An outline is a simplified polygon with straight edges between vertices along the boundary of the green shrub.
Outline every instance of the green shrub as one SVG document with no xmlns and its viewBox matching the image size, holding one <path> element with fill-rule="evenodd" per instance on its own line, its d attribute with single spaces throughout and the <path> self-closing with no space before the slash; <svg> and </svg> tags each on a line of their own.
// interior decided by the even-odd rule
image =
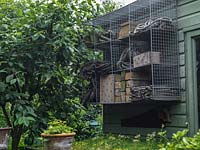
<svg viewBox="0 0 200 150">
<path fill-rule="evenodd" d="M 166 142 L 162 143 L 164 144 L 159 144 L 160 149 L 158 150 L 200 150 L 200 131 L 195 135 L 193 137 L 189 137 L 187 136 L 188 130 L 185 130 L 181 131 L 176 132 L 178 133 L 173 134 L 171 139 Z"/>
<path fill-rule="evenodd" d="M 45 134 L 58 134 L 65 133 L 69 133 L 73 132 L 73 129 L 67 125 L 65 121 L 57 120 L 55 120 L 48 123 L 48 125 L 49 125 L 47 130 L 44 131 Z"/>
</svg>

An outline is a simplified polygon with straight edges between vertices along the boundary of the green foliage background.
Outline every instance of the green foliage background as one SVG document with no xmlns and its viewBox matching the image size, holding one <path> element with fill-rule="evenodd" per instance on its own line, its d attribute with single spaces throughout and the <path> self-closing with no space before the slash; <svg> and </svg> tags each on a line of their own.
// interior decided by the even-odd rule
<svg viewBox="0 0 200 150">
<path fill-rule="evenodd" d="M 5 113 L 7 125 L 12 127 L 12 139 L 13 149 L 16 149 L 22 135 L 25 134 L 24 139 L 25 143 L 30 145 L 34 143 L 34 139 L 47 127 L 47 122 L 53 117 L 63 120 L 67 120 L 72 127 L 76 129 L 81 138 L 86 137 L 96 132 L 90 131 L 90 120 L 95 118 L 99 109 L 96 110 L 91 107 L 86 108 L 82 106 L 79 99 L 82 95 L 82 91 L 87 87 L 88 83 L 80 77 L 80 69 L 84 63 L 91 60 L 95 57 L 93 52 L 87 49 L 84 44 L 84 38 L 90 34 L 92 29 L 88 24 L 88 20 L 99 15 L 112 10 L 115 8 L 115 4 L 108 2 L 101 6 L 93 0 L 53 0 L 49 1 L 45 0 L 22 0 L 18 1 L 12 0 L 0 0 L 0 106 Z"/>
</svg>

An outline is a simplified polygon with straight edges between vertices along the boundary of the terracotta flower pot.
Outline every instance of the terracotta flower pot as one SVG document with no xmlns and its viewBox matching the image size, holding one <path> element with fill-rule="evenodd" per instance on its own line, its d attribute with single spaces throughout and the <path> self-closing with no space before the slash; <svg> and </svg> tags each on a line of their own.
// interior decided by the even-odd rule
<svg viewBox="0 0 200 150">
<path fill-rule="evenodd" d="M 7 150 L 8 148 L 8 137 L 9 131 L 12 129 L 9 127 L 5 127 L 7 128 L 0 128 L 0 149 L 3 150 Z"/>
<path fill-rule="evenodd" d="M 42 133 L 41 135 L 44 139 L 44 150 L 71 150 L 72 144 L 75 134 L 76 133 L 71 133 L 55 134 L 46 134 Z"/>
</svg>

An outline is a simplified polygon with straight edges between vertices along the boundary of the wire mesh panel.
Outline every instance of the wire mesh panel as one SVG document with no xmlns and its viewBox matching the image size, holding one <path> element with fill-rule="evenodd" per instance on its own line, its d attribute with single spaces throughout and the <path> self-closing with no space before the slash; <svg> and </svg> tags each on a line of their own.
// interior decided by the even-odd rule
<svg viewBox="0 0 200 150">
<path fill-rule="evenodd" d="M 138 0 L 120 9 L 103 16 L 97 18 L 92 21 L 94 28 L 93 45 L 94 51 L 103 51 L 103 62 L 108 64 L 111 66 L 105 65 L 107 69 L 101 69 L 98 73 L 98 68 L 96 68 L 99 77 L 97 82 L 99 86 L 99 90 L 95 90 L 100 96 L 100 101 L 104 103 L 126 103 L 141 100 L 150 100 L 171 101 L 178 100 L 180 95 L 179 80 L 179 75 L 177 33 L 177 5 L 175 0 Z M 111 90 L 105 87 L 108 83 Z M 102 97 L 106 97 L 108 98 L 103 100 Z M 105 90 L 101 89 L 104 85 Z M 108 77 L 112 76 L 112 80 Z M 100 83 L 106 83 L 102 85 L 102 87 Z M 108 97 L 112 97 L 109 101 Z"/>
<path fill-rule="evenodd" d="M 177 30 L 176 5 L 176 1 L 172 0 L 161 0 L 163 1 L 155 0 L 151 0 L 151 17 L 156 23 L 151 28 L 151 51 L 154 52 L 158 52 L 160 55 L 160 60 L 159 64 L 153 64 L 152 67 L 152 73 L 153 81 L 152 79 L 153 90 L 153 94 L 154 98 L 165 99 L 163 98 L 171 97 L 175 97 L 179 96 L 180 92 L 179 91 L 179 76 L 178 61 Z"/>
</svg>

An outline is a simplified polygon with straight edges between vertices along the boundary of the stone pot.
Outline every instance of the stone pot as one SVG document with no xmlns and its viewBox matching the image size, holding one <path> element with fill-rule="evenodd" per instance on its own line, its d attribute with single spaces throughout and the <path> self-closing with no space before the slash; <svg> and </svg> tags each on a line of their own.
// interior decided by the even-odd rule
<svg viewBox="0 0 200 150">
<path fill-rule="evenodd" d="M 71 150 L 72 144 L 75 134 L 76 133 L 70 133 L 54 134 L 46 134 L 42 133 L 41 135 L 44 139 L 44 150 Z"/>
<path fill-rule="evenodd" d="M 7 150 L 8 148 L 8 143 L 9 137 L 8 136 L 11 129 L 10 127 L 5 127 L 7 128 L 0 128 L 0 150 Z"/>
</svg>

